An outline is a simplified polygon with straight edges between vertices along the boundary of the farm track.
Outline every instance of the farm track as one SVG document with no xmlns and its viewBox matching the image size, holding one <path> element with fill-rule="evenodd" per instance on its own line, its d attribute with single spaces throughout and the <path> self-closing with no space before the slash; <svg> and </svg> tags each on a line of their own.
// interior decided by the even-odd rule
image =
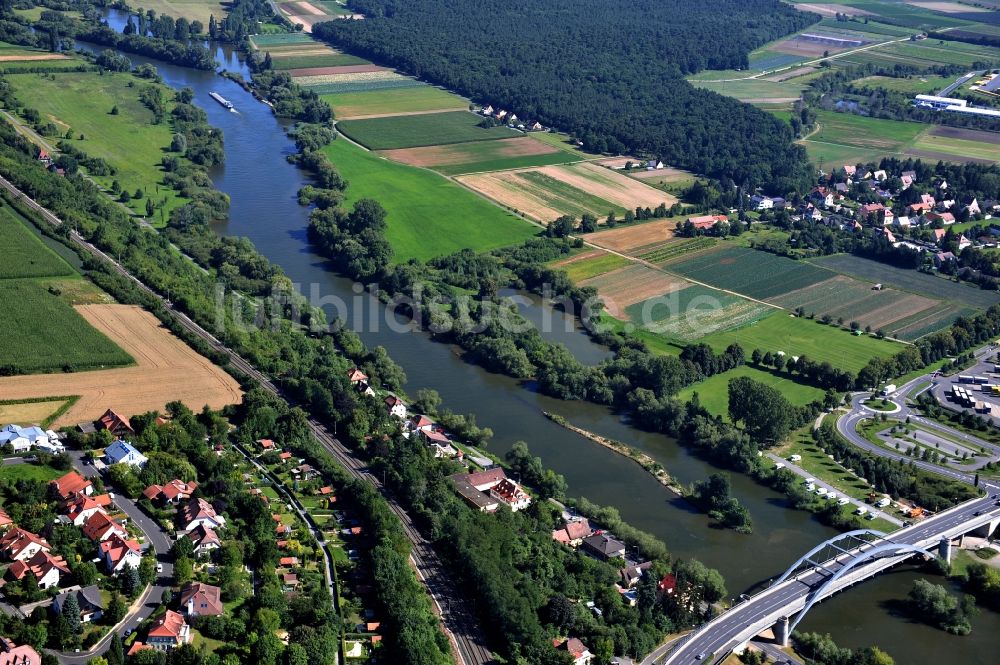
<svg viewBox="0 0 1000 665">
<path fill-rule="evenodd" d="M 460 593 L 451 581 L 440 559 L 416 528 L 408 514 L 385 488 L 351 452 L 319 422 L 310 417 L 308 423 L 315 438 L 352 476 L 372 485 L 384 496 L 390 507 L 399 518 L 404 531 L 412 545 L 411 560 L 419 576 L 428 590 L 446 633 L 454 648 L 458 665 L 489 665 L 495 662 L 483 636 L 483 631 L 474 619 L 475 614 L 467 604 L 468 598 Z M 116 272 L 145 293 L 155 298 L 179 325 L 228 358 L 230 364 L 268 392 L 295 405 L 271 380 L 246 360 L 229 349 L 210 333 L 174 307 L 172 303 L 143 283 L 112 258 L 86 240 L 74 230 L 68 235 L 71 241 L 90 255 L 106 263 Z M 62 220 L 22 192 L 5 178 L 0 175 L 0 186 L 55 227 L 63 226 Z"/>
</svg>

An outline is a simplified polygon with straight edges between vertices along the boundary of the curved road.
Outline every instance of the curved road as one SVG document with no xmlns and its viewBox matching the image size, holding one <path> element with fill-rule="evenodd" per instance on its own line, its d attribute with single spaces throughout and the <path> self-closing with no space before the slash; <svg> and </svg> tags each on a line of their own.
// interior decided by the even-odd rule
<svg viewBox="0 0 1000 665">
<path fill-rule="evenodd" d="M 412 543 L 411 557 L 419 577 L 425 584 L 442 621 L 442 626 L 453 646 L 459 665 L 487 665 L 495 662 L 467 598 L 455 588 L 444 566 L 428 542 L 418 531 L 407 513 L 367 470 L 365 465 L 353 456 L 349 449 L 327 431 L 322 424 L 310 417 L 309 424 L 318 441 L 355 477 L 370 483 L 380 491 L 401 521 L 404 531 Z M 168 300 L 147 286 L 111 257 L 90 243 L 74 230 L 68 235 L 71 241 L 88 253 L 106 263 L 117 273 L 131 282 L 143 292 L 157 299 L 176 321 L 191 334 L 201 339 L 216 351 L 226 355 L 231 365 L 256 382 L 260 387 L 292 403 L 271 380 L 242 357 L 229 349 L 210 333 L 174 307 Z M 57 227 L 64 225 L 62 220 L 22 192 L 5 178 L 0 175 L 0 188 L 6 189 L 17 199 L 40 215 L 45 221 Z"/>
</svg>

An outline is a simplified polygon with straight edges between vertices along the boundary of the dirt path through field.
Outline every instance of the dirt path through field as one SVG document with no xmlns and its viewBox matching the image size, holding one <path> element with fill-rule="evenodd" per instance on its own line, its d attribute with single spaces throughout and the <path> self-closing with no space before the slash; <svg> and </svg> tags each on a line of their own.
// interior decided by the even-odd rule
<svg viewBox="0 0 1000 665">
<path fill-rule="evenodd" d="M 67 59 L 67 56 L 55 53 L 48 53 L 50 54 L 28 55 L 10 55 L 0 56 L 0 62 L 23 61 L 34 61 L 57 60 L 62 60 Z"/>
<path fill-rule="evenodd" d="M 59 395 L 80 395 L 80 399 L 54 423 L 55 428 L 97 418 L 109 407 L 127 415 L 161 409 L 170 401 L 180 400 L 196 411 L 205 405 L 216 408 L 242 401 L 242 391 L 235 380 L 172 334 L 149 312 L 134 306 L 113 304 L 109 305 L 83 305 L 75 308 L 92 325 L 107 336 L 135 359 L 136 366 L 117 369 L 86 372 L 19 376 L 0 378 L 0 401 Z"/>
</svg>

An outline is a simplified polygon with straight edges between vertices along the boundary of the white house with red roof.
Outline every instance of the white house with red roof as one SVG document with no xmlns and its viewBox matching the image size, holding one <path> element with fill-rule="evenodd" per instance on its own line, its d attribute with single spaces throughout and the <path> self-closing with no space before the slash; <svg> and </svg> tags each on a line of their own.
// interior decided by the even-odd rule
<svg viewBox="0 0 1000 665">
<path fill-rule="evenodd" d="M 190 627 L 185 621 L 183 616 L 168 609 L 164 615 L 157 619 L 147 636 L 145 646 L 161 651 L 170 651 L 191 641 Z"/>
<path fill-rule="evenodd" d="M 107 494 L 89 496 L 82 494 L 77 496 L 67 504 L 66 513 L 67 519 L 75 526 L 81 526 L 87 522 L 95 513 L 102 512 L 112 504 L 111 496 Z"/>
<path fill-rule="evenodd" d="M 2 509 L 0 509 L 0 531 L 4 531 L 14 524 L 13 519 Z"/>
<path fill-rule="evenodd" d="M 575 547 L 581 544 L 583 539 L 592 535 L 594 531 L 586 518 L 582 518 L 567 521 L 562 528 L 552 531 L 552 537 L 556 541 L 569 546 Z"/>
<path fill-rule="evenodd" d="M 385 405 L 389 415 L 405 420 L 407 416 L 407 409 L 405 404 L 397 395 L 389 395 L 384 400 Z"/>
<path fill-rule="evenodd" d="M 507 506 L 514 512 L 527 508 L 531 502 L 531 497 L 523 489 L 520 485 L 513 481 L 505 478 L 489 490 L 491 496 Z"/>
<path fill-rule="evenodd" d="M 577 638 L 570 638 L 563 640 L 557 638 L 553 640 L 553 646 L 558 650 L 568 652 L 573 659 L 574 665 L 590 665 L 593 659 L 593 656 L 587 647 Z"/>
<path fill-rule="evenodd" d="M 113 535 L 117 535 L 122 538 L 127 538 L 128 534 L 124 528 L 113 520 L 102 510 L 93 514 L 83 526 L 83 533 L 87 538 L 96 543 L 101 543 L 108 539 Z"/>
<path fill-rule="evenodd" d="M 202 498 L 191 499 L 181 510 L 181 522 L 183 531 L 190 531 L 199 526 L 203 526 L 212 529 L 224 528 L 226 521 L 224 516 L 218 515 L 212 505 Z"/>
<path fill-rule="evenodd" d="M 46 589 L 58 587 L 62 575 L 71 573 L 69 567 L 63 557 L 53 555 L 46 551 L 39 550 L 34 556 L 27 560 L 17 560 L 7 569 L 7 577 L 12 580 L 19 581 L 29 574 L 33 575 L 40 589 Z"/>
<path fill-rule="evenodd" d="M 151 501 L 166 504 L 171 504 L 175 505 L 190 498 L 199 485 L 195 482 L 185 482 L 178 479 L 175 479 L 164 485 L 151 485 L 143 491 L 144 496 Z"/>
<path fill-rule="evenodd" d="M 41 551 L 47 552 L 51 550 L 51 545 L 43 538 L 20 527 L 16 527 L 7 531 L 0 540 L 0 552 L 11 561 L 22 561 L 30 559 Z"/>
<path fill-rule="evenodd" d="M 197 555 L 201 555 L 206 554 L 221 547 L 221 541 L 214 530 L 203 525 L 199 525 L 187 533 L 186 537 L 192 541 L 194 546 L 192 551 Z"/>
<path fill-rule="evenodd" d="M 113 575 L 117 575 L 126 567 L 138 568 L 141 558 L 141 549 L 139 543 L 133 540 L 126 539 L 117 534 L 112 534 L 108 539 L 100 543 L 99 550 L 100 556 L 104 562 L 106 570 Z"/>
<path fill-rule="evenodd" d="M 74 498 L 79 494 L 89 496 L 93 494 L 94 490 L 92 481 L 85 478 L 75 471 L 71 471 L 65 475 L 50 482 L 56 489 L 60 496 L 64 501 L 68 501 Z"/>
</svg>

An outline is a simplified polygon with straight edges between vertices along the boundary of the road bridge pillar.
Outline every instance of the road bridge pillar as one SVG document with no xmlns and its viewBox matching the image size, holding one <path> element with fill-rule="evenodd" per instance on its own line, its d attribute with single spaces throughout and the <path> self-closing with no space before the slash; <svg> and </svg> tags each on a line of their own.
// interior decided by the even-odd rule
<svg viewBox="0 0 1000 665">
<path fill-rule="evenodd" d="M 781 617 L 775 625 L 774 630 L 775 639 L 778 644 L 783 647 L 790 647 L 790 622 L 789 617 Z"/>
<path fill-rule="evenodd" d="M 946 537 L 940 539 L 938 553 L 941 559 L 950 564 L 952 560 L 952 546 L 951 539 Z"/>
</svg>

